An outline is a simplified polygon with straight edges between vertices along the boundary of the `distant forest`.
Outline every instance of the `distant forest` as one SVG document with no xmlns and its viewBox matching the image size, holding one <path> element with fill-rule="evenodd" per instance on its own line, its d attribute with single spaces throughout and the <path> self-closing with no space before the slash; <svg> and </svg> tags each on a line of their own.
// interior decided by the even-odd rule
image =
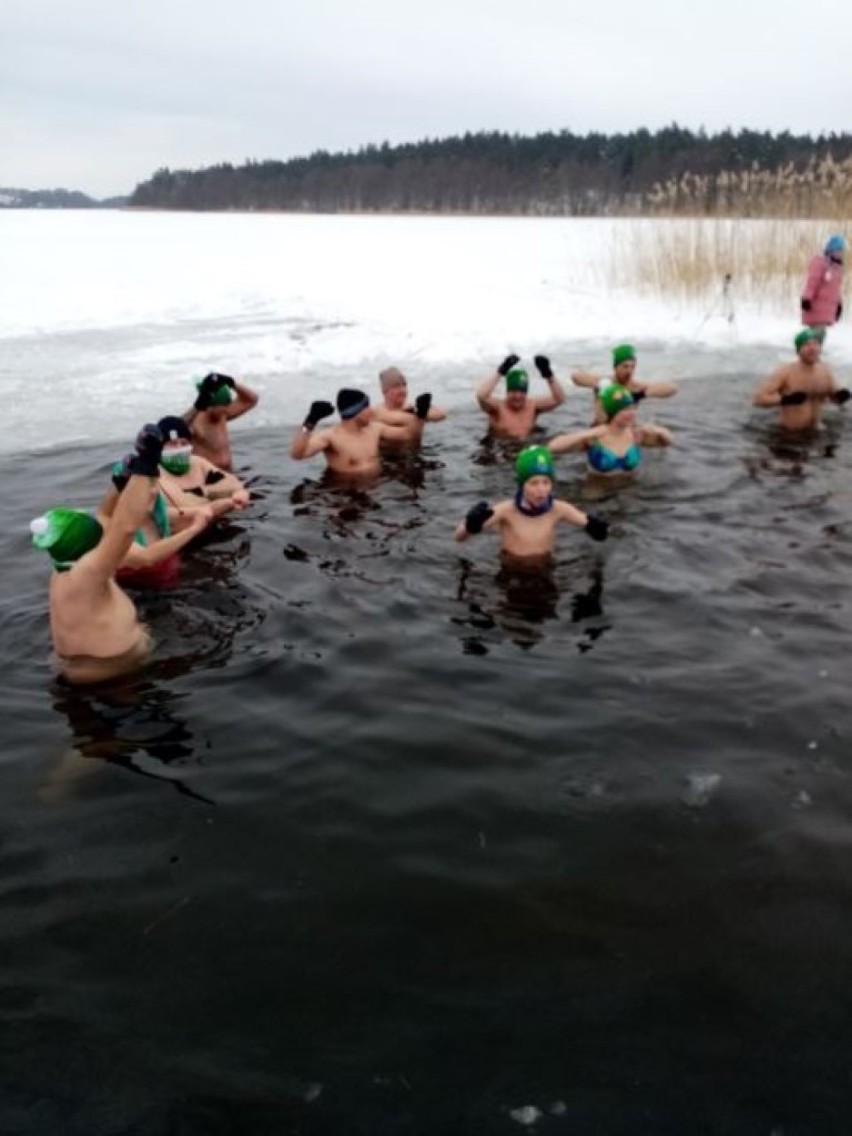
<svg viewBox="0 0 852 1136">
<path fill-rule="evenodd" d="M 131 207 L 194 210 L 502 214 L 546 216 L 652 215 L 833 217 L 847 215 L 852 201 L 852 135 L 844 133 L 814 137 L 743 130 L 709 134 L 673 125 L 654 132 L 642 129 L 624 135 L 543 133 L 531 137 L 491 132 L 392 146 L 386 143 L 344 153 L 319 152 L 286 161 L 248 161 L 240 167 L 227 163 L 194 171 L 161 169 L 135 189 L 128 202 Z"/>
<path fill-rule="evenodd" d="M 29 190 L 17 188 L 0 188 L 0 208 L 19 209 L 46 208 L 51 209 L 116 208 L 127 204 L 127 197 L 115 197 L 104 199 L 95 199 L 79 191 L 63 189 L 37 190 Z"/>
</svg>

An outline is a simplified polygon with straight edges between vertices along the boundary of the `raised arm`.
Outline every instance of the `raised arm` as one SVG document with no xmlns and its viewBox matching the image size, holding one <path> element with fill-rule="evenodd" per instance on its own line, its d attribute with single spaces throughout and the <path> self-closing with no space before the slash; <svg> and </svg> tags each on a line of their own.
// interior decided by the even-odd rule
<svg viewBox="0 0 852 1136">
<path fill-rule="evenodd" d="M 663 381 L 658 382 L 640 383 L 635 384 L 631 383 L 628 388 L 634 395 L 641 392 L 645 397 L 660 398 L 666 398 L 671 397 L 677 393 L 678 389 L 677 385 L 671 382 Z"/>
<path fill-rule="evenodd" d="M 565 390 L 554 374 L 548 356 L 538 355 L 533 359 L 540 374 L 550 386 L 550 392 L 548 396 L 541 398 L 536 398 L 534 402 L 537 412 L 546 412 L 554 409 L 563 403 L 566 397 Z"/>
<path fill-rule="evenodd" d="M 422 421 L 428 421 L 433 422 L 442 421 L 447 418 L 447 411 L 443 408 L 432 406 L 432 393 L 426 392 L 418 396 L 415 400 L 414 406 L 408 409 L 407 413 L 413 413 Z"/>
<path fill-rule="evenodd" d="M 560 435 L 550 440 L 546 445 L 554 455 L 583 449 L 603 432 L 603 427 L 599 426 Z"/>
<path fill-rule="evenodd" d="M 571 372 L 571 379 L 574 385 L 596 390 L 601 380 L 599 376 L 581 369 Z"/>
<path fill-rule="evenodd" d="M 98 545 L 79 561 L 79 570 L 84 568 L 87 575 L 96 577 L 105 583 L 113 576 L 124 560 L 137 532 L 144 522 L 152 506 L 156 494 L 163 437 L 155 425 L 145 425 L 137 436 L 134 453 L 128 464 L 129 479 L 123 491 L 117 495 L 107 527 Z"/>
<path fill-rule="evenodd" d="M 290 456 L 296 460 L 302 460 L 313 456 L 325 450 L 328 446 L 330 439 L 330 430 L 324 430 L 317 434 L 313 433 L 315 426 L 320 420 L 333 414 L 334 410 L 333 406 L 328 401 L 314 401 L 311 406 L 302 426 L 298 428 L 292 439 L 290 449 Z"/>
<path fill-rule="evenodd" d="M 243 383 L 224 375 L 225 382 L 234 392 L 236 396 L 226 409 L 226 417 L 230 420 L 236 419 L 255 407 L 259 401 L 259 397 L 257 393 Z"/>
<path fill-rule="evenodd" d="M 499 409 L 498 402 L 493 395 L 500 380 L 519 362 L 519 356 L 512 354 L 505 358 L 496 371 L 483 380 L 477 388 L 475 394 L 481 409 L 491 416 L 496 415 Z"/>
</svg>

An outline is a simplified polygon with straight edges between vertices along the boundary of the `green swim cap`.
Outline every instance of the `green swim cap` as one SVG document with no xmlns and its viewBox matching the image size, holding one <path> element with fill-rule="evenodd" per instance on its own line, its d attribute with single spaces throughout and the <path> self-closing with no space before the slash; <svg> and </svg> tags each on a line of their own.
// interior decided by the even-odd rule
<svg viewBox="0 0 852 1136">
<path fill-rule="evenodd" d="M 210 406 L 217 407 L 221 407 L 229 405 L 235 397 L 234 393 L 227 384 L 223 383 L 212 392 L 210 399 Z M 200 379 L 195 381 L 196 389 L 200 389 L 204 380 Z"/>
<path fill-rule="evenodd" d="M 611 419 L 621 411 L 635 405 L 635 399 L 627 387 L 617 383 L 612 383 L 602 388 L 599 392 L 599 400 L 607 419 Z"/>
<path fill-rule="evenodd" d="M 66 569 L 98 544 L 103 533 L 102 525 L 90 514 L 79 510 L 63 508 L 55 508 L 30 522 L 30 529 L 34 546 L 49 553 L 57 570 Z"/>
<path fill-rule="evenodd" d="M 527 392 L 529 385 L 529 380 L 528 373 L 522 369 L 518 368 L 509 371 L 506 375 L 506 389 L 510 392 Z"/>
<path fill-rule="evenodd" d="M 622 344 L 615 347 L 613 351 L 613 366 L 616 367 L 627 361 L 636 361 L 636 355 L 635 348 L 629 344 Z"/>
<path fill-rule="evenodd" d="M 538 445 L 524 448 L 518 455 L 515 465 L 518 485 L 523 485 L 530 478 L 536 476 L 545 476 L 554 479 L 555 471 L 552 452 L 545 446 Z"/>
<path fill-rule="evenodd" d="M 798 333 L 794 339 L 795 349 L 798 352 L 804 344 L 812 340 L 816 340 L 822 343 L 824 336 L 824 332 L 813 328 L 805 328 Z"/>
</svg>

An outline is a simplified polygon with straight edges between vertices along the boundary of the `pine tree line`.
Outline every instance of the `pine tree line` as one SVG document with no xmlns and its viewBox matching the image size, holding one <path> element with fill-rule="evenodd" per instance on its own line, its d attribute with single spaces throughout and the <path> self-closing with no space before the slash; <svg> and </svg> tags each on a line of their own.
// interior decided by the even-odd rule
<svg viewBox="0 0 852 1136">
<path fill-rule="evenodd" d="M 197 210 L 273 210 L 319 212 L 416 212 L 560 216 L 676 213 L 685 215 L 838 216 L 852 203 L 852 134 L 801 136 L 752 131 L 695 132 L 673 125 L 654 132 L 642 129 L 624 135 L 545 133 L 527 137 L 493 131 L 392 146 L 386 143 L 344 153 L 320 152 L 286 161 L 247 161 L 242 167 L 226 163 L 194 171 L 161 169 L 135 189 L 128 204 L 138 207 Z"/>
</svg>

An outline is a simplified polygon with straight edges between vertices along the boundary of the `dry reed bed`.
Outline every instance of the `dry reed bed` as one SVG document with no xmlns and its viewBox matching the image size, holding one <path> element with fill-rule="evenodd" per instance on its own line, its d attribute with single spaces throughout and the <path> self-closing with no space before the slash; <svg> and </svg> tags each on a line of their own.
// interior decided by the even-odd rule
<svg viewBox="0 0 852 1136">
<path fill-rule="evenodd" d="M 726 277 L 730 277 L 729 294 L 766 312 L 796 312 L 798 300 L 809 260 L 821 249 L 832 232 L 849 233 L 852 225 L 848 219 L 825 221 L 780 219 L 762 220 L 747 219 L 657 218 L 621 222 L 614 225 L 608 278 L 611 285 L 662 299 L 689 304 L 710 302 L 724 293 Z"/>
</svg>

